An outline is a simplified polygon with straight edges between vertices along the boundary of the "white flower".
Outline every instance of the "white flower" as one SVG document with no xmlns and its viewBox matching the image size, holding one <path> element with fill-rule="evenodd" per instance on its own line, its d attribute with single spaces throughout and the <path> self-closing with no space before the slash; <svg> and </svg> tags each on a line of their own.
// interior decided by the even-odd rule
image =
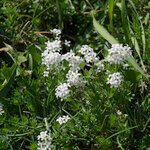
<svg viewBox="0 0 150 150">
<path fill-rule="evenodd" d="M 87 53 L 84 57 L 87 63 L 94 62 L 94 63 L 98 62 L 99 59 L 96 57 L 96 53 L 94 51 L 90 51 L 92 52 Z"/>
<path fill-rule="evenodd" d="M 75 55 L 76 54 L 72 51 L 71 51 L 63 55 L 62 56 L 62 60 L 65 60 L 69 62 L 70 70 L 74 71 L 79 70 L 80 70 L 80 65 L 83 61 L 84 60 L 80 57 Z"/>
<path fill-rule="evenodd" d="M 61 31 L 60 29 L 53 29 L 49 31 L 53 32 L 52 33 L 56 34 L 57 38 L 59 35 L 60 37 Z"/>
<path fill-rule="evenodd" d="M 61 42 L 60 40 L 56 40 L 52 42 L 49 41 L 45 43 L 47 44 L 46 49 L 42 54 L 42 64 L 46 65 L 47 68 L 50 68 L 51 66 L 51 65 L 60 63 L 61 61 L 61 54 L 58 53 L 60 52 L 62 48 L 61 47 Z"/>
<path fill-rule="evenodd" d="M 104 70 L 104 64 L 103 64 L 100 62 L 95 65 L 97 66 L 96 73 L 98 73 L 103 70 Z"/>
<path fill-rule="evenodd" d="M 69 41 L 65 40 L 64 44 L 69 47 L 70 47 L 70 45 L 71 41 Z"/>
<path fill-rule="evenodd" d="M 47 133 L 47 131 L 43 131 L 39 133 L 41 134 L 37 136 L 38 140 L 44 141 L 42 140 L 46 139 L 49 135 Z"/>
<path fill-rule="evenodd" d="M 46 56 L 44 52 L 44 55 L 43 53 L 42 64 L 46 65 L 47 68 L 50 68 L 52 64 L 53 65 L 56 64 L 56 65 L 61 62 L 61 54 L 60 54 L 57 52 L 49 52 Z"/>
<path fill-rule="evenodd" d="M 43 75 L 44 77 L 48 77 L 49 73 L 49 71 L 45 70 L 47 71 L 44 71 Z"/>
<path fill-rule="evenodd" d="M 119 87 L 122 81 L 123 81 L 123 77 L 119 72 L 115 72 L 117 73 L 110 74 L 107 79 L 107 84 L 110 84 L 110 86 L 115 88 Z"/>
<path fill-rule="evenodd" d="M 66 83 L 63 83 L 61 84 L 55 89 L 55 93 L 56 97 L 61 99 L 61 101 L 66 98 L 67 98 L 70 92 L 69 87 L 70 86 Z"/>
<path fill-rule="evenodd" d="M 94 63 L 98 62 L 99 58 L 95 55 L 97 55 L 92 48 L 87 45 L 82 45 L 81 50 L 79 51 L 83 56 L 84 54 L 84 58 L 87 63 L 93 63 L 94 61 Z"/>
<path fill-rule="evenodd" d="M 62 48 L 61 45 L 61 41 L 57 39 L 51 42 L 50 41 L 46 42 L 46 50 L 48 50 L 48 52 L 60 52 Z"/>
<path fill-rule="evenodd" d="M 73 86 L 74 85 L 78 85 L 80 78 L 79 79 L 80 73 L 79 74 L 77 70 L 75 71 L 69 70 L 69 71 L 66 76 L 67 80 L 67 81 L 69 84 L 69 85 Z"/>
<path fill-rule="evenodd" d="M 0 102 L 0 115 L 2 115 L 4 113 L 3 106 Z"/>
<path fill-rule="evenodd" d="M 66 116 L 59 117 L 56 121 L 59 122 L 60 126 L 61 125 L 65 123 L 69 120 L 70 120 L 70 118 L 67 114 Z"/>
<path fill-rule="evenodd" d="M 120 117 L 122 114 L 123 113 L 119 110 L 118 109 L 117 113 Z"/>
<path fill-rule="evenodd" d="M 71 70 L 73 71 L 80 70 L 80 65 L 83 61 L 83 59 L 82 58 L 78 56 L 75 56 L 73 57 L 69 60 L 70 71 Z"/>
<path fill-rule="evenodd" d="M 109 50 L 108 48 L 108 55 L 106 59 L 106 61 L 107 61 L 111 64 L 123 64 L 123 63 L 127 58 L 130 54 L 131 56 L 131 48 L 128 46 L 124 46 L 121 44 L 112 44 L 112 46 Z"/>
<path fill-rule="evenodd" d="M 49 133 L 47 132 L 49 131 L 43 131 L 39 133 L 41 134 L 37 136 L 38 142 L 37 146 L 38 144 L 38 146 L 37 150 L 51 150 L 51 143 L 52 139 Z"/>
<path fill-rule="evenodd" d="M 68 52 L 67 53 L 62 55 L 62 60 L 66 60 L 66 61 L 70 62 L 73 57 L 75 57 L 75 53 L 71 50 L 72 51 Z"/>
<path fill-rule="evenodd" d="M 93 49 L 87 45 L 82 45 L 82 46 L 79 52 L 83 55 L 85 55 L 90 52 L 94 50 Z"/>
</svg>

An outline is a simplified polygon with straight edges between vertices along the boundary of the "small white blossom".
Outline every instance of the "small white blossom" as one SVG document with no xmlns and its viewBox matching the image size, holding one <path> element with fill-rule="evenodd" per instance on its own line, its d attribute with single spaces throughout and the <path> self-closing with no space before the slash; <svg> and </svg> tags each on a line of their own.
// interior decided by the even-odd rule
<svg viewBox="0 0 150 150">
<path fill-rule="evenodd" d="M 48 77 L 49 73 L 49 71 L 45 70 L 47 71 L 44 71 L 43 75 L 44 77 Z"/>
<path fill-rule="evenodd" d="M 56 65 L 60 63 L 61 61 L 61 54 L 60 54 L 57 52 L 49 52 L 47 55 L 43 54 L 42 63 L 42 64 L 46 65 L 47 68 L 50 68 L 52 64 L 53 65 L 56 64 Z"/>
<path fill-rule="evenodd" d="M 66 61 L 70 62 L 73 57 L 75 57 L 75 53 L 71 50 L 72 51 L 68 52 L 67 53 L 62 55 L 62 60 L 66 60 Z"/>
<path fill-rule="evenodd" d="M 129 116 L 126 114 L 124 114 L 125 119 L 127 117 Z"/>
<path fill-rule="evenodd" d="M 64 44 L 69 47 L 70 47 L 71 41 L 69 41 L 65 40 Z"/>
<path fill-rule="evenodd" d="M 55 93 L 56 97 L 61 99 L 62 102 L 63 100 L 63 99 L 67 98 L 70 92 L 69 87 L 70 86 L 66 83 L 64 83 L 60 84 L 55 90 Z"/>
<path fill-rule="evenodd" d="M 83 55 L 85 55 L 90 52 L 94 50 L 93 49 L 87 45 L 82 45 L 82 46 L 79 52 Z"/>
<path fill-rule="evenodd" d="M 62 56 L 62 60 L 65 60 L 69 62 L 70 70 L 74 71 L 79 70 L 80 70 L 80 65 L 83 61 L 83 59 L 81 57 L 77 56 L 76 56 L 74 52 L 71 51 L 63 55 Z"/>
<path fill-rule="evenodd" d="M 65 123 L 69 120 L 70 120 L 70 118 L 67 114 L 66 116 L 59 117 L 56 121 L 59 122 L 60 126 L 61 125 Z"/>
<path fill-rule="evenodd" d="M 62 50 L 61 41 L 57 39 L 51 42 L 50 41 L 46 42 L 46 50 L 48 50 L 48 52 L 60 52 Z"/>
<path fill-rule="evenodd" d="M 123 69 L 129 69 L 129 65 L 125 63 L 124 65 L 123 63 Z"/>
<path fill-rule="evenodd" d="M 131 56 L 131 48 L 128 46 L 124 46 L 121 44 L 112 44 L 112 46 L 109 50 L 108 48 L 108 55 L 106 59 L 106 61 L 107 61 L 111 64 L 123 64 L 123 63 L 127 58 L 130 54 Z"/>
<path fill-rule="evenodd" d="M 49 31 L 53 32 L 52 33 L 56 34 L 56 37 L 59 37 L 61 34 L 61 30 L 59 29 L 53 29 Z"/>
<path fill-rule="evenodd" d="M 47 132 L 49 131 L 43 131 L 39 133 L 41 134 L 37 136 L 38 142 L 37 146 L 38 144 L 38 146 L 37 150 L 51 150 L 51 143 L 52 139 L 49 133 Z"/>
<path fill-rule="evenodd" d="M 70 65 L 70 70 L 76 71 L 74 70 L 80 70 L 80 65 L 83 61 L 83 59 L 82 58 L 78 56 L 74 56 L 70 61 L 69 63 L 70 63 L 69 67 Z"/>
<path fill-rule="evenodd" d="M 75 85 L 79 85 L 78 84 L 80 80 L 79 75 L 80 77 L 80 72 L 79 74 L 77 70 L 75 71 L 69 70 L 69 71 L 66 76 L 67 80 L 67 81 L 71 86 Z"/>
<path fill-rule="evenodd" d="M 94 51 L 90 51 L 92 52 L 87 53 L 84 57 L 87 63 L 93 62 L 91 63 L 95 62 L 94 63 L 98 62 L 99 59 L 96 57 L 96 53 Z"/>
<path fill-rule="evenodd" d="M 104 64 L 103 64 L 100 62 L 95 65 L 97 66 L 96 73 L 98 73 L 103 70 L 104 70 Z"/>
<path fill-rule="evenodd" d="M 87 63 L 94 63 L 98 62 L 99 58 L 98 59 L 97 55 L 92 48 L 87 45 L 82 45 L 81 50 L 79 51 L 83 56 L 84 54 L 84 58 Z"/>
<path fill-rule="evenodd" d="M 115 72 L 117 73 L 110 74 L 107 79 L 107 84 L 110 84 L 110 86 L 115 88 L 119 87 L 122 81 L 123 81 L 123 77 L 119 72 Z"/>
<path fill-rule="evenodd" d="M 0 115 L 2 115 L 4 113 L 3 106 L 0 102 Z"/>
<path fill-rule="evenodd" d="M 123 113 L 119 110 L 118 109 L 117 113 L 120 117 L 122 114 Z"/>
</svg>

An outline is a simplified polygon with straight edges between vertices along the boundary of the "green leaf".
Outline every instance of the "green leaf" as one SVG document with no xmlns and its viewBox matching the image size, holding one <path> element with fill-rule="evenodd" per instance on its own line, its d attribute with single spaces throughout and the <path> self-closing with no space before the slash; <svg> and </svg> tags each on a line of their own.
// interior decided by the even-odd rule
<svg viewBox="0 0 150 150">
<path fill-rule="evenodd" d="M 18 65 L 19 65 L 24 62 L 28 60 L 27 59 L 25 56 L 21 55 L 19 55 L 18 58 Z"/>
<path fill-rule="evenodd" d="M 130 64 L 138 71 L 144 76 L 147 78 L 148 78 L 148 75 L 146 75 L 141 67 L 140 68 L 136 61 L 134 57 L 132 56 L 128 56 L 128 59 L 127 59 L 129 63 Z"/>
<path fill-rule="evenodd" d="M 29 66 L 30 70 L 33 70 L 33 59 L 31 54 L 29 54 L 28 58 L 29 56 L 28 60 L 29 58 Z"/>
<path fill-rule="evenodd" d="M 129 2 L 133 9 L 133 12 L 139 22 L 139 26 L 142 28 L 140 28 L 141 30 L 141 34 L 142 42 L 143 44 L 142 43 L 143 47 L 143 56 L 145 54 L 146 44 L 145 33 L 144 29 L 143 24 L 138 13 L 136 9 L 136 7 L 132 1 L 133 0 L 129 0 Z"/>
<path fill-rule="evenodd" d="M 0 87 L 0 97 L 3 96 L 8 92 L 11 85 L 13 81 L 16 74 L 17 65 L 15 62 L 13 65 L 9 70 L 10 73 L 9 76 L 4 76 L 6 77 L 3 83 Z M 5 69 L 4 72 L 7 71 L 5 72 L 9 71 Z"/>
<path fill-rule="evenodd" d="M 32 69 L 38 65 L 41 61 L 41 52 L 35 45 L 31 45 L 29 48 L 28 53 L 29 51 L 29 63 L 31 69 L 32 67 Z"/>
<path fill-rule="evenodd" d="M 121 3 L 121 11 L 122 23 L 125 36 L 126 39 L 129 44 L 130 34 L 129 29 L 129 25 L 127 13 L 126 7 L 125 0 L 122 0 Z"/>
<path fill-rule="evenodd" d="M 93 24 L 96 31 L 105 39 L 111 44 L 115 44 L 119 43 L 105 28 L 100 24 L 98 22 L 95 18 L 93 13 L 95 12 L 92 13 L 93 20 Z"/>
<path fill-rule="evenodd" d="M 113 0 L 109 0 L 108 6 L 108 10 L 110 23 L 112 26 L 113 22 L 112 24 L 113 16 L 114 5 L 115 1 Z"/>
<path fill-rule="evenodd" d="M 8 44 L 4 43 L 7 49 L 8 49 L 7 53 L 14 63 L 15 61 L 16 63 L 16 53 L 14 51 L 12 46 Z"/>
</svg>

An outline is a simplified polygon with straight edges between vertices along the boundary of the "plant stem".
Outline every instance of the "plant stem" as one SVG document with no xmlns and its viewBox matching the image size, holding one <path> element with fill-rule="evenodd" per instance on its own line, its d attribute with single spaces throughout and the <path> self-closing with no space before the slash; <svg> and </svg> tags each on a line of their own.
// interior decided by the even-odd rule
<svg viewBox="0 0 150 150">
<path fill-rule="evenodd" d="M 61 13 L 61 7 L 59 1 L 60 0 L 56 0 L 56 4 L 58 11 L 58 17 L 59 23 L 59 27 L 62 31 L 63 27 L 62 14 L 61 15 L 62 11 Z"/>
</svg>

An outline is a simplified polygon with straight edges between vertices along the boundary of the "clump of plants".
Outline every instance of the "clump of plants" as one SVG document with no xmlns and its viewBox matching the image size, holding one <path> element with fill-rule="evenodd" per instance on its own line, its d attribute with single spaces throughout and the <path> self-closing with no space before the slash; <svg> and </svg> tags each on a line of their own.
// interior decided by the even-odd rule
<svg viewBox="0 0 150 150">
<path fill-rule="evenodd" d="M 79 35 L 79 43 L 64 34 L 66 33 L 62 18 L 61 9 L 68 4 L 57 1 L 59 28 L 50 28 L 49 32 L 39 31 L 37 35 L 33 35 L 35 43 L 30 43 L 24 51 L 16 51 L 13 46 L 5 43 L 5 47 L 1 49 L 0 53 L 4 56 L 1 58 L 0 79 L 0 147 L 3 150 L 11 149 L 50 150 L 107 150 L 144 149 L 148 150 L 150 141 L 149 134 L 150 129 L 149 122 L 150 109 L 149 105 L 150 101 L 149 92 L 149 61 L 147 49 L 149 48 L 146 34 L 144 28 L 142 21 L 139 17 L 134 3 L 131 1 L 126 4 L 125 0 L 119 1 L 109 1 L 107 5 L 103 20 L 100 25 L 96 18 L 101 16 L 97 15 L 99 8 L 92 10 L 98 3 L 86 1 L 82 3 L 84 9 L 81 11 L 85 15 L 89 15 L 93 30 L 91 34 Z M 77 14 L 76 6 L 78 6 L 78 2 L 68 1 L 71 6 L 71 12 Z M 118 30 L 114 27 L 116 22 L 116 14 L 122 21 L 122 26 L 118 23 Z M 87 36 L 86 42 L 82 42 L 82 37 Z M 38 4 L 33 2 L 37 9 L 41 9 Z M 130 15 L 129 12 L 135 12 L 134 16 Z M 110 33 L 104 28 L 108 27 Z M 110 15 L 107 19 L 106 12 Z M 98 34 L 102 39 L 98 40 Z M 82 33 L 80 28 L 78 34 Z M 118 11 L 122 13 L 119 15 Z M 95 35 L 94 39 L 91 37 Z M 101 5 L 106 3 L 102 2 Z"/>
</svg>

